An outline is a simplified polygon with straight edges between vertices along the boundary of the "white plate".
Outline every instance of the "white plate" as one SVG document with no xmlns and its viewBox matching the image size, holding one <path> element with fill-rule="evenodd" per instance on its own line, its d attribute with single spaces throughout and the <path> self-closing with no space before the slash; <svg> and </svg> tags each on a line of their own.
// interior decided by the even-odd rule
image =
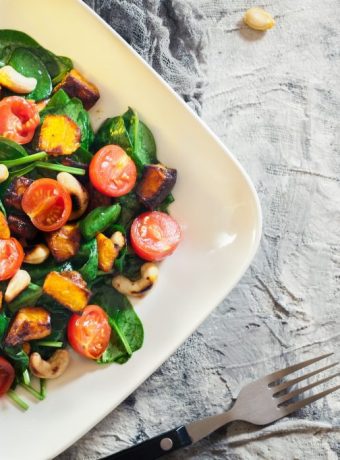
<svg viewBox="0 0 340 460">
<path fill-rule="evenodd" d="M 172 212 L 183 228 L 184 239 L 176 253 L 161 265 L 160 280 L 152 292 L 138 304 L 137 310 L 145 326 L 145 345 L 126 365 L 101 367 L 80 358 L 75 358 L 68 372 L 59 380 L 48 384 L 48 398 L 39 404 L 31 400 L 30 410 L 22 414 L 5 398 L 0 399 L 0 459 L 5 460 L 39 460 L 54 457 L 73 443 L 111 411 L 163 363 L 198 326 L 239 280 L 249 265 L 257 248 L 261 231 L 261 211 L 255 190 L 244 170 L 219 140 L 152 69 L 111 29 L 84 4 L 76 0 L 60 0 L 53 2 L 42 0 L 0 0 L 0 28 L 10 28 L 24 31 L 55 53 L 72 57 L 78 67 L 100 87 L 101 99 L 91 113 L 95 127 L 106 117 L 121 113 L 130 105 L 136 109 L 155 134 L 160 161 L 179 170 L 179 179 L 174 191 L 176 199 Z"/>
</svg>

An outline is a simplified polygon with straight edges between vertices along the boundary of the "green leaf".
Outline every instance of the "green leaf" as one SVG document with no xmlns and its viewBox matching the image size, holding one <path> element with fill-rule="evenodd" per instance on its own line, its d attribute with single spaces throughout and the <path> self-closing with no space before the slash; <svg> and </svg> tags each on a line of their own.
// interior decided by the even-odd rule
<svg viewBox="0 0 340 460">
<path fill-rule="evenodd" d="M 98 251 L 96 238 L 82 245 L 86 247 L 82 249 L 89 252 L 89 256 L 87 262 L 78 270 L 86 282 L 88 283 L 96 279 L 98 267 Z"/>
<path fill-rule="evenodd" d="M 42 290 L 40 286 L 36 285 L 37 284 L 30 283 L 28 287 L 22 292 L 11 302 L 7 306 L 8 310 L 13 314 L 21 308 L 27 306 L 32 307 L 30 306 L 35 306 L 42 294 Z"/>
<path fill-rule="evenodd" d="M 144 338 L 144 332 L 142 324 L 139 318 L 128 299 L 111 287 L 104 285 L 93 287 L 94 294 L 91 299 L 92 303 L 99 305 L 106 311 L 110 319 L 110 324 L 112 328 L 111 344 L 107 350 L 97 362 L 102 363 L 116 362 L 121 363 L 126 362 L 133 352 L 141 348 Z"/>
<path fill-rule="evenodd" d="M 22 146 L 11 140 L 3 137 L 0 137 L 0 162 L 16 159 L 24 157 L 28 155 L 26 151 Z"/>
<path fill-rule="evenodd" d="M 16 48 L 12 54 L 9 63 L 13 68 L 26 77 L 34 77 L 37 81 L 36 89 L 24 97 L 38 101 L 46 98 L 52 93 L 52 83 L 51 78 L 43 62 L 34 54 L 27 49 L 23 48 Z"/>
<path fill-rule="evenodd" d="M 5 215 L 3 216 L 7 217 L 7 213 L 2 201 L 0 199 L 0 211 Z"/>
<path fill-rule="evenodd" d="M 138 170 L 141 174 L 144 166 L 148 164 L 157 163 L 157 152 L 155 140 L 153 135 L 149 128 L 141 121 L 140 121 L 137 113 L 130 108 L 123 116 L 133 147 L 131 155 L 132 158 L 136 164 Z"/>
<path fill-rule="evenodd" d="M 134 218 L 145 210 L 143 206 L 137 198 L 136 194 L 133 191 L 119 198 L 119 202 L 122 208 L 120 216 L 117 223 L 125 228 L 126 233 Z"/>
<path fill-rule="evenodd" d="M 10 320 L 5 314 L 6 313 L 2 312 L 0 314 L 0 344 L 7 330 Z"/>
<path fill-rule="evenodd" d="M 14 50 L 19 47 L 27 49 L 35 55 L 42 61 L 51 77 L 54 85 L 61 81 L 64 75 L 73 68 L 73 63 L 69 58 L 62 56 L 57 56 L 53 53 L 40 46 L 38 42 L 37 42 L 28 35 L 20 31 L 8 29 L 0 30 L 0 67 L 6 65 L 9 61 Z"/>
<path fill-rule="evenodd" d="M 95 151 L 102 147 L 109 144 L 115 144 L 121 146 L 130 156 L 132 152 L 132 144 L 122 116 L 115 117 L 106 119 L 100 127 L 95 136 L 94 143 Z"/>
<path fill-rule="evenodd" d="M 4 351 L 9 360 L 15 368 L 16 374 L 22 375 L 24 371 L 28 368 L 29 358 L 27 354 L 23 351 L 21 347 L 17 346 L 19 347 L 5 347 Z"/>
<path fill-rule="evenodd" d="M 63 108 L 70 100 L 69 96 L 67 94 L 64 90 L 59 90 L 54 94 L 53 94 L 47 105 L 45 107 L 40 113 L 40 117 L 42 121 L 46 115 L 55 113 L 55 111 Z"/>
</svg>

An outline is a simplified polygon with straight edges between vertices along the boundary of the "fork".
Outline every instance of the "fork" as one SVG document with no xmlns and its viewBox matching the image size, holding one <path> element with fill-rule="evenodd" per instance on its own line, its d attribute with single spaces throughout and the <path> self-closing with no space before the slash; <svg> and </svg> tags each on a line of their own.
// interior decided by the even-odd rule
<svg viewBox="0 0 340 460">
<path fill-rule="evenodd" d="M 340 363 L 336 362 L 295 378 L 282 382 L 283 378 L 318 361 L 325 359 L 334 353 L 329 353 L 294 365 L 270 374 L 248 384 L 242 388 L 234 405 L 229 411 L 180 426 L 125 450 L 106 457 L 101 460 L 154 460 L 174 451 L 192 444 L 202 439 L 228 423 L 235 421 L 245 421 L 257 425 L 266 425 L 286 416 L 311 403 L 339 389 L 340 385 L 335 386 L 315 394 L 296 401 L 295 397 L 307 391 L 340 375 L 339 372 L 294 390 L 289 389 L 294 385 L 331 368 Z"/>
</svg>

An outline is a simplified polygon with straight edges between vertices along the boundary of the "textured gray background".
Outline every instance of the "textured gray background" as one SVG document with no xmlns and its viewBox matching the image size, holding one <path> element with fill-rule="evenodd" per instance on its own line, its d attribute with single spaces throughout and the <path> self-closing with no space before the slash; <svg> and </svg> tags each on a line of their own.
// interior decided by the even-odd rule
<svg viewBox="0 0 340 460">
<path fill-rule="evenodd" d="M 257 3 L 244 0 L 86 0 L 89 4 L 127 40 L 184 98 L 222 139 L 246 168 L 254 182 L 262 203 L 264 218 L 264 230 L 260 249 L 251 267 L 238 285 L 190 339 L 147 381 L 117 409 L 57 460 L 94 460 L 184 422 L 226 409 L 237 395 L 240 384 L 289 363 L 332 350 L 340 357 L 338 349 L 340 341 L 340 255 L 339 124 L 340 102 L 340 0 L 292 0 L 266 1 L 263 5 L 276 16 L 277 26 L 264 34 L 248 30 L 241 22 L 243 11 Z M 322 459 L 337 459 L 340 455 L 340 393 L 337 393 L 262 431 L 241 423 L 235 423 L 194 447 L 168 457 L 172 459 Z"/>
</svg>

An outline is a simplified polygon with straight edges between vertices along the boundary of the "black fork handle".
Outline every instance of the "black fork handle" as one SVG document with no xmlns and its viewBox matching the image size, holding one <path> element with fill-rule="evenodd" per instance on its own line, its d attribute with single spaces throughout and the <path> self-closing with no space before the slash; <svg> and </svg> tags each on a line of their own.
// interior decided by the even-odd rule
<svg viewBox="0 0 340 460">
<path fill-rule="evenodd" d="M 147 440 L 120 452 L 107 456 L 101 460 L 154 460 L 162 457 L 172 452 L 185 447 L 191 445 L 192 441 L 184 425 L 182 425 L 174 429 Z"/>
</svg>

